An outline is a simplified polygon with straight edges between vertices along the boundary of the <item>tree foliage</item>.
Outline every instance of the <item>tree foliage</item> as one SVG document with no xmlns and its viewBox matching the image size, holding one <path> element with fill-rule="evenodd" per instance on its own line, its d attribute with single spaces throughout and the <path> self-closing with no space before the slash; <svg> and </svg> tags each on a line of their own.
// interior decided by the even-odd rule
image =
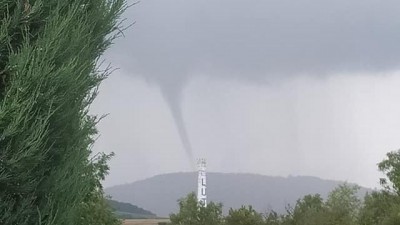
<svg viewBox="0 0 400 225">
<path fill-rule="evenodd" d="M 263 216 L 250 206 L 246 207 L 247 206 L 242 206 L 241 208 L 237 209 L 230 209 L 228 214 L 225 219 L 226 225 L 263 225 L 264 223 Z"/>
<path fill-rule="evenodd" d="M 314 195 L 307 195 L 302 198 L 298 200 L 291 214 L 292 218 L 291 219 L 293 224 L 300 225 L 315 225 L 324 224 L 326 221 L 326 216 L 327 210 L 324 204 L 322 197 L 318 194 Z"/>
<path fill-rule="evenodd" d="M 250 206 L 237 209 L 230 209 L 227 217 L 221 218 L 221 205 L 216 209 L 214 204 L 212 204 L 209 212 L 218 212 L 218 215 L 210 213 L 204 213 L 202 216 L 214 215 L 209 218 L 215 218 L 211 221 L 200 220 L 199 214 L 204 207 L 199 206 L 194 194 L 189 195 L 187 198 L 180 200 L 180 210 L 178 214 L 171 215 L 171 220 L 173 225 L 206 225 L 210 224 L 229 225 L 400 225 L 400 151 L 389 152 L 386 159 L 379 163 L 378 167 L 387 177 L 381 179 L 381 183 L 384 189 L 367 193 L 362 202 L 358 197 L 359 186 L 345 183 L 340 185 L 330 192 L 326 201 L 319 195 L 307 195 L 299 199 L 293 207 L 289 205 L 286 214 L 279 214 L 273 211 L 263 215 L 255 210 Z"/>
<path fill-rule="evenodd" d="M 223 220 L 222 213 L 222 204 L 217 204 L 210 202 L 206 207 L 199 203 L 194 193 L 190 193 L 187 197 L 183 198 L 178 201 L 179 207 L 179 213 L 170 215 L 171 225 L 206 225 L 204 224 L 211 225 L 221 225 Z"/>
<path fill-rule="evenodd" d="M 102 154 L 91 159 L 91 149 L 96 131 L 95 126 L 98 119 L 88 114 L 88 108 L 96 95 L 96 88 L 109 72 L 97 70 L 98 58 L 110 44 L 118 27 L 118 19 L 124 7 L 124 0 L 0 0 L 0 15 L 1 19 L 0 38 L 0 224 L 17 224 L 21 225 L 44 224 L 48 225 L 59 224 L 112 224 L 116 222 L 105 205 L 100 181 L 107 173 L 106 161 L 110 156 Z M 107 223 L 99 220 L 108 216 Z"/>
<path fill-rule="evenodd" d="M 351 186 L 345 183 L 345 184 L 340 185 L 331 192 L 330 193 L 326 202 L 326 205 L 328 213 L 327 217 L 329 218 L 329 224 L 340 225 L 349 225 L 356 224 L 357 219 L 360 206 L 360 201 L 357 194 L 359 187 L 355 185 Z"/>
<path fill-rule="evenodd" d="M 364 225 L 384 225 L 397 224 L 392 221 L 400 221 L 400 200 L 399 196 L 389 192 L 385 191 L 375 191 L 370 193 L 365 196 L 363 206 L 360 211 L 359 220 L 359 224 Z"/>
<path fill-rule="evenodd" d="M 379 170 L 385 174 L 387 178 L 381 178 L 381 184 L 389 191 L 393 191 L 397 193 L 399 196 L 400 192 L 400 150 L 396 151 L 393 151 L 386 154 L 387 158 L 382 161 L 378 165 Z"/>
<path fill-rule="evenodd" d="M 216 204 L 212 203 L 206 207 L 201 206 L 193 193 L 184 198 L 179 201 L 179 212 L 170 216 L 172 225 L 206 225 L 210 224 L 215 225 L 319 225 L 323 224 L 328 225 L 336 225 L 357 224 L 358 212 L 359 212 L 360 202 L 356 195 L 359 186 L 343 184 L 331 191 L 325 202 L 320 195 L 307 195 L 297 201 L 294 207 L 288 207 L 286 215 L 280 215 L 273 211 L 263 215 L 255 210 L 252 206 L 243 206 L 238 209 L 230 209 L 228 215 L 224 217 L 221 216 L 222 209 L 220 204 Z"/>
<path fill-rule="evenodd" d="M 259 213 L 251 206 L 243 206 L 238 209 L 230 209 L 228 215 L 224 217 L 221 216 L 221 204 L 210 204 L 210 208 L 201 206 L 193 193 L 184 198 L 179 201 L 179 213 L 170 215 L 172 225 L 206 225 L 210 224 L 217 225 L 400 225 L 400 198 L 396 193 L 385 191 L 375 191 L 366 195 L 363 203 L 357 195 L 360 186 L 345 183 L 340 185 L 330 192 L 326 201 L 319 194 L 311 195 L 307 195 L 299 199 L 293 207 L 287 206 L 287 213 L 280 215 L 274 211 L 264 214 Z"/>
</svg>

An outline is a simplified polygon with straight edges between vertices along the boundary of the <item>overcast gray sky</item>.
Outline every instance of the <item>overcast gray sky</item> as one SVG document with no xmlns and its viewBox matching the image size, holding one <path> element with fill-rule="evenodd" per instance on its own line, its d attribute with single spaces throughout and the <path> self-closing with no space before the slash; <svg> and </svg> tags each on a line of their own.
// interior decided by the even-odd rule
<svg viewBox="0 0 400 225">
<path fill-rule="evenodd" d="M 99 124 L 100 136 L 95 146 L 96 151 L 114 151 L 117 155 L 111 162 L 111 172 L 104 186 L 131 182 L 161 173 L 192 170 L 193 158 L 207 157 L 209 170 L 217 172 L 248 172 L 269 175 L 311 175 L 327 179 L 346 180 L 370 187 L 377 187 L 380 175 L 375 166 L 387 152 L 400 148 L 400 107 L 397 103 L 400 96 L 400 5 L 399 1 L 357 0 L 201 0 L 143 0 L 125 13 L 128 22 L 137 21 L 106 53 L 105 59 L 120 69 L 112 74 L 101 86 L 99 96 L 92 108 L 94 114 L 111 114 Z"/>
</svg>

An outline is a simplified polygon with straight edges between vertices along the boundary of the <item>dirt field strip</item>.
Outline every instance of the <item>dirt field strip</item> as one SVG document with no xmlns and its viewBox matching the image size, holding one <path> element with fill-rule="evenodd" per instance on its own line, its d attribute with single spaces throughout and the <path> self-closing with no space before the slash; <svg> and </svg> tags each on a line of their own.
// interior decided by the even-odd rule
<svg viewBox="0 0 400 225">
<path fill-rule="evenodd" d="M 123 221 L 123 225 L 158 225 L 159 222 L 169 222 L 169 219 L 128 219 Z"/>
</svg>

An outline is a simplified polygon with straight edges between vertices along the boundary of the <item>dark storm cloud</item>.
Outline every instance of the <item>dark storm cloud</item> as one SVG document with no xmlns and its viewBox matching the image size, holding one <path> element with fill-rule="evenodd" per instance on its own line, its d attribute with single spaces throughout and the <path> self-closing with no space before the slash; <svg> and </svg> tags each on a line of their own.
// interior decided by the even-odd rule
<svg viewBox="0 0 400 225">
<path fill-rule="evenodd" d="M 128 10 L 126 17 L 134 18 L 137 23 L 129 32 L 130 39 L 121 40 L 125 49 L 118 49 L 118 54 L 124 58 L 124 67 L 129 66 L 131 73 L 138 73 L 153 82 L 169 83 L 171 78 L 182 81 L 195 72 L 208 73 L 217 76 L 242 76 L 251 79 L 264 79 L 264 77 L 306 73 L 330 73 L 346 71 L 378 71 L 398 68 L 400 57 L 400 3 L 396 1 L 358 0 L 252 0 L 248 1 L 240 0 L 144 0 Z"/>
<path fill-rule="evenodd" d="M 159 85 L 161 91 L 169 105 L 186 149 L 191 152 L 190 143 L 186 133 L 180 106 L 180 101 L 182 88 L 191 76 L 204 75 L 226 79 L 236 79 L 254 82 L 268 82 L 272 79 L 302 75 L 323 76 L 338 73 L 366 72 L 371 73 L 398 69 L 400 60 L 400 2 L 392 0 L 216 0 L 143 0 L 127 11 L 125 17 L 137 22 L 126 34 L 127 38 L 121 39 L 109 54 L 118 65 L 133 75 L 142 77 L 152 84 Z"/>
</svg>

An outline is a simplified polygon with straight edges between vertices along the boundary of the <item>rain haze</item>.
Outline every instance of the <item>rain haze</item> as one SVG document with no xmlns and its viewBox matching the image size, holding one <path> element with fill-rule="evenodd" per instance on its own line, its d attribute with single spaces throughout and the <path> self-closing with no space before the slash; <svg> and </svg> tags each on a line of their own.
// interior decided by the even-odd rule
<svg viewBox="0 0 400 225">
<path fill-rule="evenodd" d="M 400 5 L 398 1 L 358 0 L 295 0 L 143 0 L 127 10 L 124 15 L 127 24 L 135 22 L 106 53 L 104 59 L 118 69 L 99 88 L 100 93 L 91 111 L 96 114 L 109 114 L 98 126 L 100 135 L 94 147 L 95 151 L 115 152 L 116 156 L 110 161 L 111 171 L 104 184 L 109 186 L 131 182 L 159 174 L 182 171 L 192 171 L 195 158 L 207 158 L 209 171 L 218 172 L 253 173 L 273 176 L 308 175 L 328 179 L 354 182 L 367 187 L 378 187 L 381 174 L 377 170 L 377 165 L 387 152 L 400 148 L 400 87 Z"/>
</svg>

